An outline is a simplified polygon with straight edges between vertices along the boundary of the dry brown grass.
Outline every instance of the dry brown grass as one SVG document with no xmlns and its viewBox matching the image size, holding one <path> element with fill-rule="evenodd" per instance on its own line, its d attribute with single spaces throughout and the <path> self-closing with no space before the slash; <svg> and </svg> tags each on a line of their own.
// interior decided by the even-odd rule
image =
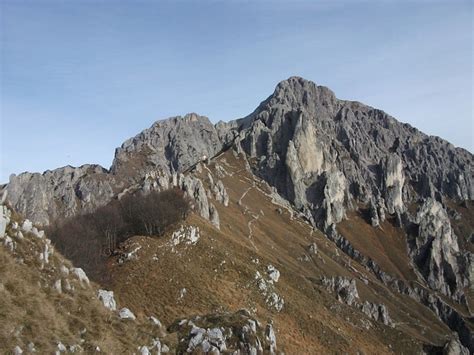
<svg viewBox="0 0 474 355">
<path fill-rule="evenodd" d="M 49 285 L 59 276 L 53 269 L 44 285 L 38 286 L 38 280 L 46 277 L 44 272 L 38 273 L 37 261 L 33 258 L 22 265 L 0 247 L 0 273 L 1 277 L 0 302 L 0 347 L 6 351 L 18 344 L 24 349 L 30 340 L 46 352 L 52 351 L 60 339 L 63 343 L 79 341 L 78 332 L 86 326 L 85 344 L 91 347 L 97 345 L 111 353 L 136 351 L 137 341 L 145 344 L 154 331 L 146 321 L 146 316 L 155 315 L 167 325 L 190 315 L 237 311 L 242 308 L 248 309 L 263 323 L 273 319 L 279 349 L 287 354 L 335 354 L 360 352 L 366 354 L 419 353 L 423 343 L 441 344 L 450 332 L 431 312 L 407 297 L 394 293 L 382 284 L 362 266 L 351 260 L 323 235 L 298 218 L 292 218 L 288 212 L 279 213 L 268 194 L 266 184 L 253 178 L 245 169 L 244 161 L 227 152 L 215 160 L 231 174 L 221 178 L 231 197 L 227 208 L 213 200 L 220 214 L 220 231 L 194 213 L 183 223 L 199 227 L 201 238 L 196 245 L 179 245 L 174 253 L 170 245 L 172 230 L 161 237 L 134 236 L 121 245 L 124 251 L 131 251 L 138 246 L 137 259 L 118 264 L 118 257 L 110 258 L 108 268 L 112 276 L 105 288 L 114 290 L 119 305 L 129 307 L 138 317 L 137 322 L 122 322 L 106 310 L 95 298 L 96 284 L 89 289 L 77 287 L 74 294 L 56 294 Z M 359 215 L 352 214 L 339 227 L 341 232 L 355 247 L 374 259 L 384 270 L 402 279 L 413 280 L 414 276 L 409 267 L 404 236 L 389 222 L 384 223 L 381 230 L 370 227 Z M 355 277 L 361 300 L 386 304 L 397 327 L 391 328 L 370 320 L 355 308 L 340 303 L 318 283 L 322 275 Z M 256 286 L 254 277 L 257 270 L 263 275 L 268 264 L 274 265 L 282 274 L 275 286 L 276 292 L 286 300 L 283 310 L 279 313 L 269 308 Z M 315 241 L 318 247 L 318 255 L 308 255 L 307 246 Z M 19 338 L 12 337 L 12 330 L 27 324 Z M 177 334 L 165 337 L 172 347 L 177 345 Z M 194 172 L 207 185 L 207 168 L 200 173 Z M 53 264 L 68 263 L 60 255 L 56 254 Z M 208 166 L 216 181 L 218 177 L 214 162 Z M 367 285 L 359 280 L 360 275 L 369 280 Z M 180 299 L 180 290 L 187 289 L 186 295 Z M 370 330 L 363 327 L 368 321 L 371 325 Z M 249 239 L 249 221 L 253 233 Z M 306 253 L 308 261 L 300 259 Z M 259 263 L 252 262 L 258 257 Z"/>
<path fill-rule="evenodd" d="M 86 353 L 92 353 L 98 345 L 103 352 L 113 354 L 136 351 L 138 345 L 148 345 L 151 339 L 159 331 L 149 322 L 143 318 L 136 321 L 121 321 L 115 313 L 108 311 L 96 298 L 98 286 L 93 283 L 89 286 L 83 285 L 72 275 L 66 276 L 61 274 L 60 265 L 71 266 L 57 251 L 50 258 L 48 263 L 42 266 L 37 253 L 44 248 L 44 239 L 39 239 L 30 234 L 23 239 L 13 237 L 17 245 L 13 253 L 0 246 L 0 353 L 9 353 L 18 345 L 25 351 L 31 341 L 39 353 L 53 353 L 57 348 L 57 343 L 62 342 L 65 346 L 80 345 Z M 68 280 L 75 290 L 58 293 L 52 286 L 57 279 Z M 16 232 L 8 228 L 7 233 L 12 237 Z"/>
<path fill-rule="evenodd" d="M 398 353 L 412 353 L 420 350 L 422 342 L 441 343 L 444 335 L 451 333 L 428 310 L 419 310 L 420 306 L 406 297 L 392 294 L 361 266 L 352 261 L 351 265 L 359 272 L 351 271 L 347 266 L 351 261 L 320 233 L 298 218 L 291 218 L 288 212 L 278 213 L 278 208 L 267 194 L 266 184 L 256 180 L 245 170 L 243 161 L 226 152 L 216 160 L 233 176 L 221 177 L 230 197 L 228 208 L 213 201 L 219 211 L 221 230 L 216 229 L 193 213 L 185 223 L 200 227 L 202 237 L 195 246 L 178 247 L 179 254 L 171 252 L 169 247 L 170 233 L 161 238 L 134 237 L 130 242 L 142 246 L 136 259 L 119 266 L 115 259 L 111 261 L 112 282 L 110 286 L 117 294 L 119 301 L 130 305 L 134 313 L 155 313 L 168 324 L 190 314 L 207 314 L 222 310 L 232 312 L 245 307 L 253 312 L 263 322 L 273 319 L 277 335 L 279 349 L 288 354 L 352 353 L 359 351 L 369 354 Z M 370 280 L 369 286 L 358 282 L 361 298 L 387 305 L 397 325 L 395 329 L 373 322 L 370 329 L 362 328 L 362 320 L 369 319 L 357 310 L 337 302 L 334 297 L 315 283 L 322 275 L 342 275 L 358 279 L 358 272 Z M 285 301 L 283 311 L 278 313 L 268 308 L 255 285 L 254 277 L 257 270 L 263 274 L 268 263 L 276 266 L 282 275 L 275 288 Z M 410 270 L 402 266 L 404 245 L 390 225 L 383 228 L 391 233 L 387 249 L 377 246 L 385 256 L 381 262 L 389 271 L 407 278 L 411 277 Z M 317 242 L 319 253 L 308 262 L 297 259 L 307 252 L 307 245 Z M 382 244 L 382 236 L 376 232 L 368 240 Z M 201 174 L 193 172 L 207 184 L 207 168 Z M 177 300 L 181 288 L 187 288 L 187 295 L 181 300 Z M 213 162 L 209 166 L 215 180 L 219 179 Z M 248 224 L 252 220 L 252 237 L 250 240 Z M 260 264 L 252 263 L 253 258 L 259 258 Z M 241 200 L 242 194 L 249 189 L 248 193 Z M 432 333 L 424 332 L 431 327 Z"/>
</svg>

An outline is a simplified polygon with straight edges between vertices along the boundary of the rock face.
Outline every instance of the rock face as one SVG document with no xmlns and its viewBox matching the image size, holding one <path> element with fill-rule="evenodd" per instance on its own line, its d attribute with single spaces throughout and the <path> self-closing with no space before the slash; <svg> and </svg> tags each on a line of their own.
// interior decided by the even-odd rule
<svg viewBox="0 0 474 355">
<path fill-rule="evenodd" d="M 329 278 L 325 277 L 322 278 L 322 283 L 327 289 L 336 294 L 337 299 L 341 302 L 351 305 L 355 304 L 359 298 L 358 292 L 355 280 L 337 276 Z"/>
<path fill-rule="evenodd" d="M 467 355 L 469 354 L 469 350 L 462 345 L 457 338 L 456 336 L 455 338 L 451 339 L 444 347 L 442 353 L 444 355 Z"/>
<path fill-rule="evenodd" d="M 374 224 L 385 217 L 383 213 L 402 214 L 408 204 L 430 196 L 438 200 L 444 197 L 459 200 L 474 200 L 473 155 L 466 151 L 455 147 L 440 138 L 427 136 L 409 125 L 400 123 L 382 111 L 359 103 L 337 99 L 331 90 L 298 77 L 293 77 L 278 84 L 273 94 L 250 115 L 240 120 L 214 125 L 205 117 L 194 114 L 159 121 L 133 138 L 126 141 L 117 149 L 110 173 L 97 165 L 88 165 L 78 168 L 67 167 L 40 174 L 27 173 L 12 177 L 6 188 L 9 201 L 14 208 L 36 223 L 47 224 L 54 218 L 71 216 L 84 210 L 90 211 L 109 201 L 111 197 L 131 185 L 142 181 L 148 172 L 159 171 L 164 177 L 183 172 L 203 160 L 207 160 L 231 145 L 251 158 L 258 158 L 251 163 L 254 173 L 263 178 L 298 209 L 314 218 L 319 227 L 326 228 L 344 218 L 346 209 L 354 207 L 352 201 L 368 205 L 374 200 Z M 217 199 L 227 204 L 225 193 L 218 181 L 213 191 Z"/>
<path fill-rule="evenodd" d="M 116 149 L 115 156 L 111 170 L 113 174 L 125 176 L 130 179 L 135 181 L 151 170 L 159 170 L 170 174 L 174 172 L 183 172 L 198 162 L 214 156 L 222 149 L 222 144 L 218 136 L 217 130 L 207 117 L 192 113 L 181 117 L 176 117 L 156 122 L 148 129 L 123 143 L 121 147 Z"/>
<path fill-rule="evenodd" d="M 6 189 L 8 201 L 13 208 L 27 217 L 37 224 L 46 225 L 58 217 L 71 217 L 83 211 L 90 212 L 100 206 L 104 205 L 110 201 L 114 194 L 116 187 L 121 184 L 103 168 L 97 165 L 84 165 L 75 169 L 69 166 L 40 174 L 36 173 L 23 173 L 17 176 L 12 175 Z"/>
<path fill-rule="evenodd" d="M 386 325 L 393 325 L 392 321 L 390 317 L 386 306 L 382 304 L 376 304 L 366 301 L 361 305 L 359 306 L 362 312 L 369 316 L 369 317 Z"/>
<path fill-rule="evenodd" d="M 474 162 L 472 154 L 462 149 L 456 148 L 440 138 L 427 136 L 409 125 L 400 123 L 382 111 L 356 102 L 338 100 L 332 91 L 298 77 L 293 77 L 279 84 L 272 95 L 266 100 L 248 117 L 225 125 L 220 123 L 220 134 L 223 140 L 235 137 L 236 143 L 249 157 L 259 157 L 253 166 L 254 173 L 266 180 L 299 209 L 309 208 L 320 227 L 326 227 L 332 223 L 337 223 L 344 215 L 344 210 L 351 207 L 351 200 L 368 205 L 373 198 L 378 203 L 377 210 L 391 214 L 402 213 L 406 205 L 421 198 L 434 197 L 438 199 L 442 196 L 457 200 L 469 200 L 474 198 L 474 180 L 471 168 Z"/>
<path fill-rule="evenodd" d="M 10 221 L 10 213 L 7 207 L 2 205 L 0 205 L 0 238 L 4 238 L 5 234 L 6 228 Z"/>
<path fill-rule="evenodd" d="M 462 270 L 457 259 L 462 259 L 457 241 L 457 237 L 452 229 L 448 215 L 442 204 L 432 198 L 428 198 L 420 208 L 416 217 L 416 221 L 418 224 L 418 233 L 412 240 L 411 247 L 411 251 L 414 262 L 431 288 L 439 291 L 446 295 L 459 300 L 461 297 L 463 288 L 469 283 L 461 271 Z"/>
<path fill-rule="evenodd" d="M 367 301 L 360 303 L 360 300 L 355 280 L 339 276 L 335 277 L 323 277 L 321 280 L 322 285 L 329 291 L 336 294 L 337 300 L 350 306 L 354 306 L 361 310 L 365 314 L 374 320 L 382 323 L 386 325 L 391 325 L 393 324 L 387 308 L 384 304 L 377 304 Z"/>
<path fill-rule="evenodd" d="M 228 205 L 229 197 L 222 181 L 226 175 L 224 167 L 215 179 L 211 176 L 208 189 L 202 180 L 189 172 L 193 170 L 205 173 L 206 163 L 224 149 L 231 148 L 246 159 L 248 169 L 265 181 L 311 223 L 322 231 L 350 256 L 362 260 L 369 260 L 335 233 L 336 227 L 353 210 L 368 208 L 370 223 L 379 228 L 384 221 L 395 217 L 400 227 L 407 230 L 414 224 L 419 226 L 409 245 L 409 251 L 414 264 L 429 287 L 459 301 L 463 299 L 463 288 L 474 278 L 473 255 L 460 250 L 443 204 L 447 201 L 464 202 L 474 199 L 473 155 L 437 137 L 431 137 L 375 108 L 356 102 L 340 100 L 329 89 L 298 77 L 293 77 L 278 84 L 273 94 L 264 101 L 247 117 L 226 123 L 211 124 L 207 118 L 194 114 L 159 121 L 118 147 L 110 172 L 97 165 L 87 165 L 77 168 L 67 167 L 39 174 L 26 173 L 11 177 L 10 182 L 2 189 L 8 203 L 16 210 L 36 223 L 45 225 L 59 217 L 63 218 L 90 211 L 131 191 L 147 192 L 177 186 L 193 199 L 196 212 L 220 229 L 219 214 L 213 199 L 224 206 Z M 370 267 L 376 270 L 377 276 L 386 281 L 390 278 L 371 262 Z M 414 205 L 423 206 L 414 218 L 409 208 Z M 279 307 L 283 304 L 269 293 L 267 297 Z"/>
</svg>

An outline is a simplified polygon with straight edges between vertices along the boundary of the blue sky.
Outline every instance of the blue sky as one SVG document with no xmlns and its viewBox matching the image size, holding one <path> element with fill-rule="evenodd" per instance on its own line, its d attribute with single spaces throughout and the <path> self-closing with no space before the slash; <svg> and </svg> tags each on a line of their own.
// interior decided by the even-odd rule
<svg viewBox="0 0 474 355">
<path fill-rule="evenodd" d="M 207 116 L 214 122 L 239 118 L 249 113 L 272 92 L 278 82 L 293 75 L 299 75 L 331 88 L 339 98 L 357 100 L 382 109 L 404 122 L 408 122 L 429 134 L 440 136 L 473 152 L 473 10 L 471 1 L 375 1 L 174 1 L 0 0 L 1 20 L 1 74 L 0 78 L 1 130 L 0 182 L 7 182 L 10 174 L 25 171 L 42 171 L 70 164 L 99 163 L 108 169 L 112 161 L 115 147 L 159 119 L 194 111 Z"/>
</svg>

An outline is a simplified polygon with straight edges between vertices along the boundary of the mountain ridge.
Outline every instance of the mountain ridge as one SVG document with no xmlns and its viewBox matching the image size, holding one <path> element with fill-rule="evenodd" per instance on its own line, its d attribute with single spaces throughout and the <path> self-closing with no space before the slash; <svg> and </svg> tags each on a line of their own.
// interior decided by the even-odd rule
<svg viewBox="0 0 474 355">
<path fill-rule="evenodd" d="M 247 192 L 259 185 L 271 202 L 288 210 L 291 216 L 289 224 L 294 216 L 323 235 L 351 260 L 360 265 L 393 293 L 393 297 L 406 297 L 435 313 L 438 319 L 458 335 L 463 345 L 473 351 L 472 319 L 474 267 L 472 228 L 469 221 L 474 197 L 474 155 L 462 148 L 457 148 L 441 138 L 427 135 L 408 124 L 399 122 L 384 111 L 353 101 L 339 100 L 331 90 L 299 77 L 292 77 L 277 84 L 273 93 L 248 116 L 232 121 L 212 124 L 208 118 L 194 113 L 158 121 L 125 142 L 116 150 L 114 160 L 109 171 L 97 165 L 84 165 L 78 168 L 66 167 L 39 174 L 26 173 L 14 176 L 2 190 L 5 200 L 16 210 L 39 225 L 47 225 L 57 220 L 89 212 L 127 194 L 179 188 L 193 201 L 195 213 L 217 230 L 232 235 L 232 226 L 239 229 L 227 210 L 233 208 L 251 218 L 247 223 L 252 247 L 253 224 L 265 215 L 248 207 L 240 211 Z M 385 305 L 353 303 L 358 297 L 357 289 L 349 279 L 327 278 L 325 282 L 329 291 L 339 293 L 338 299 L 350 306 L 354 305 L 390 325 Z M 250 185 L 237 200 L 227 192 L 238 182 L 233 175 L 245 178 Z M 364 239 L 369 237 L 383 247 L 379 256 Z M 403 260 L 404 267 L 400 269 L 393 266 L 393 260 Z M 394 256 L 384 249 L 392 245 L 398 249 Z M 390 233 L 394 239 L 379 240 L 385 233 Z M 271 300 L 272 304 L 280 304 L 277 295 Z M 237 159 L 230 172 L 229 160 Z"/>
</svg>

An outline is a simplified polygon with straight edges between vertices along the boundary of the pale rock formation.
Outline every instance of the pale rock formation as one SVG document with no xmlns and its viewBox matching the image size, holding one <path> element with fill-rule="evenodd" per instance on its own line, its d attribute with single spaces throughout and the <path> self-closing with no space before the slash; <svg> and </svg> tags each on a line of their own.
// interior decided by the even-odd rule
<svg viewBox="0 0 474 355">
<path fill-rule="evenodd" d="M 6 228 L 7 226 L 10 222 L 10 212 L 6 206 L 0 205 L 0 238 L 3 238 L 5 235 Z"/>
<path fill-rule="evenodd" d="M 33 227 L 33 226 L 32 222 L 27 219 L 26 218 L 23 222 L 21 229 L 25 232 L 28 233 L 32 231 Z"/>
<path fill-rule="evenodd" d="M 50 255 L 52 255 L 54 251 L 54 249 L 51 245 L 51 241 L 48 239 L 46 239 L 43 247 L 43 251 L 40 254 L 40 260 L 45 263 L 49 263 L 49 259 Z"/>
<path fill-rule="evenodd" d="M 267 266 L 267 274 L 271 281 L 276 283 L 277 282 L 278 282 L 280 276 L 280 272 L 272 265 L 271 264 Z"/>
<path fill-rule="evenodd" d="M 86 274 L 82 268 L 72 268 L 71 272 L 74 275 L 78 278 L 82 285 L 83 284 L 89 285 L 90 282 Z"/>
<path fill-rule="evenodd" d="M 43 230 L 39 230 L 35 227 L 32 227 L 31 229 L 31 233 L 37 238 L 41 239 L 44 238 L 44 232 Z"/>
<path fill-rule="evenodd" d="M 150 321 L 155 325 L 159 327 L 162 327 L 162 324 L 159 319 L 153 316 L 150 316 Z"/>
<path fill-rule="evenodd" d="M 267 324 L 265 332 L 265 336 L 268 343 L 268 350 L 270 354 L 274 354 L 276 351 L 276 339 L 275 332 L 274 332 L 272 324 Z"/>
<path fill-rule="evenodd" d="M 446 343 L 447 344 L 443 347 L 442 354 L 445 355 L 469 355 L 470 353 L 468 349 L 461 344 L 456 334 L 450 341 Z"/>
<path fill-rule="evenodd" d="M 325 226 L 328 227 L 333 224 L 339 223 L 345 216 L 345 207 L 344 209 L 346 186 L 347 188 L 345 176 L 341 172 L 337 171 L 333 171 L 326 174 L 326 184 L 324 190 L 323 209 L 325 213 Z"/>
<path fill-rule="evenodd" d="M 114 292 L 101 289 L 99 289 L 98 292 L 98 299 L 102 301 L 103 305 L 108 309 L 112 311 L 115 311 L 117 306 L 116 307 L 116 302 L 114 298 Z"/>
<path fill-rule="evenodd" d="M 191 226 L 187 226 L 181 225 L 179 229 L 175 230 L 171 236 L 170 245 L 173 252 L 176 252 L 179 245 L 195 245 L 199 241 L 200 237 L 200 232 L 199 227 Z"/>
<path fill-rule="evenodd" d="M 57 279 L 59 280 L 56 280 L 53 286 L 53 287 L 58 293 L 62 293 L 62 283 L 61 279 Z"/>
<path fill-rule="evenodd" d="M 64 264 L 60 266 L 60 270 L 61 272 L 64 276 L 68 276 L 69 275 L 69 271 L 68 266 L 67 268 Z"/>
<path fill-rule="evenodd" d="M 220 221 L 218 212 L 215 206 L 211 203 L 209 205 L 209 220 L 213 226 L 214 225 L 217 229 L 220 229 Z"/>
<path fill-rule="evenodd" d="M 396 155 L 390 155 L 385 159 L 383 164 L 384 166 L 383 170 L 384 174 L 384 186 L 386 206 L 388 211 L 390 214 L 399 213 L 404 210 L 403 193 L 403 188 L 405 180 L 403 169 L 403 165 L 402 161 L 400 157 Z"/>
<path fill-rule="evenodd" d="M 186 195 L 193 199 L 195 203 L 195 208 L 198 213 L 204 218 L 208 221 L 210 219 L 209 202 L 207 196 L 206 190 L 201 180 L 197 178 L 190 175 L 179 175 L 178 185 L 184 192 L 185 190 Z"/>
<path fill-rule="evenodd" d="M 111 170 L 113 174 L 125 176 L 129 180 L 135 181 L 150 170 L 159 170 L 169 174 L 176 172 L 183 172 L 201 160 L 203 156 L 212 157 L 223 148 L 216 129 L 206 117 L 192 113 L 181 117 L 175 117 L 165 120 L 158 121 L 136 136 L 124 142 L 121 147 L 116 149 L 115 156 Z"/>
<path fill-rule="evenodd" d="M 413 260 L 421 273 L 428 283 L 430 287 L 441 292 L 446 295 L 459 299 L 461 296 L 463 287 L 466 286 L 467 282 L 460 271 L 460 266 L 458 260 L 460 258 L 457 237 L 452 229 L 448 215 L 442 204 L 432 198 L 428 198 L 419 209 L 417 213 L 416 220 L 418 227 L 418 234 L 411 241 L 411 252 Z"/>
<path fill-rule="evenodd" d="M 124 307 L 125 308 L 120 309 L 119 314 L 118 314 L 121 319 L 126 319 L 135 320 L 136 318 L 136 317 L 129 309 Z"/>
<path fill-rule="evenodd" d="M 215 199 L 226 207 L 228 206 L 229 202 L 229 197 L 226 189 L 222 181 L 218 180 L 215 184 L 211 184 Z"/>
<path fill-rule="evenodd" d="M 374 320 L 390 326 L 394 324 L 393 323 L 389 315 L 389 313 L 386 306 L 382 304 L 375 304 L 368 301 L 366 301 L 360 305 L 359 306 L 359 307 L 363 313 L 364 313 Z"/>
<path fill-rule="evenodd" d="M 5 234 L 3 240 L 4 238 L 4 246 L 11 252 L 13 252 L 14 251 L 16 247 L 16 243 L 15 242 L 9 235 Z"/>
<path fill-rule="evenodd" d="M 68 217 L 84 211 L 89 212 L 109 202 L 113 195 L 114 187 L 117 183 L 115 178 L 108 174 L 106 170 L 97 165 L 85 165 L 75 168 L 69 166 L 40 174 L 36 173 L 24 173 L 17 176 L 12 175 L 6 189 L 7 193 L 7 200 L 13 208 L 37 224 L 42 225 L 47 225 L 58 217 Z"/>
<path fill-rule="evenodd" d="M 268 280 L 267 280 L 257 271 L 255 276 L 255 280 L 257 288 L 263 297 L 268 308 L 273 309 L 279 312 L 283 309 L 284 305 L 284 300 L 276 291 L 274 284 L 274 280 L 270 276 Z M 275 271 L 279 271 L 272 268 L 272 276 L 278 280 L 279 276 Z"/>
<path fill-rule="evenodd" d="M 272 326 L 262 328 L 259 322 L 251 317 L 248 311 L 242 310 L 232 314 L 230 313 L 215 314 L 202 316 L 196 316 L 190 319 L 178 320 L 168 328 L 173 332 L 178 332 L 178 338 L 180 342 L 180 347 L 189 353 L 197 353 L 218 354 L 222 353 L 239 354 L 248 354 L 255 355 L 265 353 L 275 353 L 276 347 L 276 336 Z M 214 326 L 208 326 L 210 320 Z"/>
<path fill-rule="evenodd" d="M 312 243 L 308 246 L 308 250 L 310 254 L 315 255 L 317 255 L 318 251 L 318 249 L 317 244 L 313 242 L 314 243 Z"/>
<path fill-rule="evenodd" d="M 365 314 L 371 318 L 386 325 L 392 326 L 393 324 L 387 308 L 384 304 L 376 304 L 366 301 L 360 304 L 360 300 L 355 279 L 351 279 L 339 276 L 335 277 L 323 277 L 321 280 L 323 286 L 329 291 L 336 294 L 337 300 L 350 306 L 355 306 Z"/>
<path fill-rule="evenodd" d="M 330 291 L 335 293 L 338 300 L 349 305 L 352 305 L 358 302 L 359 297 L 358 292 L 356 285 L 356 281 L 354 279 L 350 279 L 343 277 L 338 276 L 336 277 L 329 277 L 331 278 L 323 277 L 321 281 L 323 285 Z"/>
</svg>

